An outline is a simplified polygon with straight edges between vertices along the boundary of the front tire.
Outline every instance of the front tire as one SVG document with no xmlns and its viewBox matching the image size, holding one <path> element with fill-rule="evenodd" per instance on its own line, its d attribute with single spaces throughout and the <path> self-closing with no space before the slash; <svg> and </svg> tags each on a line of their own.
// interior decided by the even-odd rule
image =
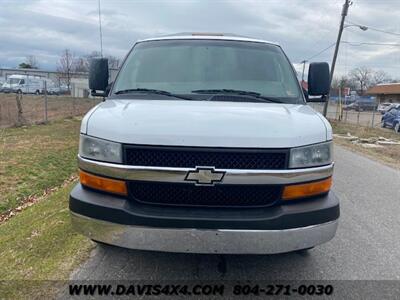
<svg viewBox="0 0 400 300">
<path fill-rule="evenodd" d="M 382 119 L 381 124 L 382 129 L 383 128 L 386 128 L 386 125 L 384 121 Z"/>
</svg>

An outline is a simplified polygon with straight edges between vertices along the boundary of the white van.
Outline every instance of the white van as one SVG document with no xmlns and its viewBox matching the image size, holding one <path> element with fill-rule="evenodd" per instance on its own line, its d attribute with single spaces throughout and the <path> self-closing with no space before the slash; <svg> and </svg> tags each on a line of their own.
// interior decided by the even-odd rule
<svg viewBox="0 0 400 300">
<path fill-rule="evenodd" d="M 42 91 L 45 79 L 37 76 L 23 75 L 12 75 L 7 78 L 7 81 L 3 85 L 3 90 L 6 92 L 13 92 L 27 94 L 35 94 L 39 95 Z"/>
<path fill-rule="evenodd" d="M 4 77 L 0 77 L 0 92 L 4 91 L 3 90 L 3 85 L 5 82 L 5 78 Z"/>
<path fill-rule="evenodd" d="M 92 59 L 88 84 L 93 94 L 107 98 L 92 110 L 82 119 L 78 160 L 80 171 L 80 181 L 70 194 L 70 208 L 73 227 L 94 241 L 134 249 L 175 252 L 250 254 L 270 254 L 308 249 L 331 240 L 335 234 L 340 213 L 339 200 L 330 189 L 333 176 L 332 129 L 328 121 L 309 106 L 307 102 L 325 101 L 329 88 L 329 67 L 327 63 L 311 63 L 308 76 L 308 97 L 303 92 L 291 64 L 279 45 L 261 40 L 229 35 L 186 34 L 144 40 L 136 43 L 126 58 L 114 82 L 109 84 L 107 59 Z"/>
</svg>

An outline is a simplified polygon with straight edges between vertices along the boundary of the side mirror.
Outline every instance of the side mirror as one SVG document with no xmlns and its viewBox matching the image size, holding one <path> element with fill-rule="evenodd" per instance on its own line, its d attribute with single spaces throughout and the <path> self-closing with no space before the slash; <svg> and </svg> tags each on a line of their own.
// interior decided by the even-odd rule
<svg viewBox="0 0 400 300">
<path fill-rule="evenodd" d="M 108 84 L 109 73 L 108 64 L 108 59 L 104 58 L 95 58 L 91 59 L 89 69 L 89 87 L 92 96 L 101 96 L 105 97 L 106 95 L 105 91 L 106 91 Z M 99 92 L 96 91 L 103 91 Z"/>
<path fill-rule="evenodd" d="M 330 88 L 330 76 L 329 67 L 328 63 L 324 62 L 316 62 L 310 64 L 309 68 L 308 77 L 308 92 L 309 96 L 322 96 L 322 98 L 319 98 L 319 101 L 324 100 L 325 102 L 325 96 L 329 94 Z"/>
</svg>

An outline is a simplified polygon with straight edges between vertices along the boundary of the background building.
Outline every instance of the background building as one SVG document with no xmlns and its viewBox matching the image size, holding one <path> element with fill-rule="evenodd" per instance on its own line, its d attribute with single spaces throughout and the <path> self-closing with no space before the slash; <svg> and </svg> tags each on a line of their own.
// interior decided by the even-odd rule
<svg viewBox="0 0 400 300">
<path fill-rule="evenodd" d="M 400 83 L 388 83 L 386 84 L 379 84 L 367 90 L 367 94 L 376 96 L 377 98 L 378 103 L 388 102 L 391 103 L 400 103 Z"/>
</svg>

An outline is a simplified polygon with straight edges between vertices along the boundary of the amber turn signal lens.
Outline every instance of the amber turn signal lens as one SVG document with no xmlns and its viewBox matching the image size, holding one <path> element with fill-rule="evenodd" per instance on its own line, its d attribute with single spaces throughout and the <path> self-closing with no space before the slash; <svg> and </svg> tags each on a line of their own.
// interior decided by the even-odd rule
<svg viewBox="0 0 400 300">
<path fill-rule="evenodd" d="M 102 177 L 91 174 L 80 170 L 80 180 L 81 184 L 86 186 L 92 188 L 103 191 L 126 196 L 127 194 L 127 190 L 126 183 L 123 181 L 112 179 Z"/>
<path fill-rule="evenodd" d="M 285 186 L 283 193 L 282 200 L 289 200 L 306 197 L 313 196 L 320 194 L 325 193 L 329 191 L 332 185 L 332 176 L 324 180 L 309 183 L 292 185 Z"/>
</svg>

